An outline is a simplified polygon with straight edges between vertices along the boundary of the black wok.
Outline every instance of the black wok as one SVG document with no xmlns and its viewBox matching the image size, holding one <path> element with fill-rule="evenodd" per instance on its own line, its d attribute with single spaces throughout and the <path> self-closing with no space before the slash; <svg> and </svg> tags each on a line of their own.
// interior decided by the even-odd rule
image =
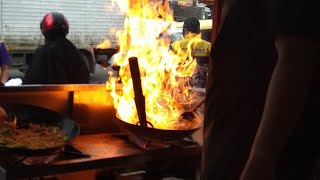
<svg viewBox="0 0 320 180">
<path fill-rule="evenodd" d="M 115 118 L 117 123 L 123 130 L 124 131 L 134 135 L 143 137 L 156 139 L 161 140 L 169 141 L 174 140 L 180 140 L 186 137 L 190 137 L 194 132 L 200 128 L 200 127 L 195 128 L 191 129 L 181 130 L 170 130 L 154 128 L 141 126 L 137 124 L 138 125 L 131 124 L 121 120 L 117 118 Z"/>
<path fill-rule="evenodd" d="M 35 106 L 27 105 L 16 104 L 12 104 L 7 106 L 7 111 L 16 113 L 17 119 L 17 126 L 20 127 L 28 124 L 29 123 L 42 124 L 59 127 L 68 137 L 68 142 L 66 144 L 80 134 L 80 129 L 77 123 L 73 120 L 66 116 L 54 111 L 39 107 Z M 58 147 L 43 149 L 38 149 L 16 148 L 0 147 L 0 151 L 27 154 L 43 154 L 55 152 L 63 150 L 64 146 L 62 147 Z"/>
<path fill-rule="evenodd" d="M 147 122 L 145 103 L 145 97 L 144 97 L 141 83 L 141 79 L 139 65 L 137 57 L 131 57 L 127 60 L 129 60 L 130 71 L 132 79 L 133 84 L 133 88 L 135 96 L 134 98 L 138 115 L 139 120 L 139 124 L 136 125 L 125 122 L 116 117 L 116 121 L 119 126 L 130 134 L 137 136 L 142 136 L 148 138 L 154 138 L 160 140 L 175 140 L 190 136 L 194 132 L 201 127 L 198 127 L 193 129 L 179 130 L 170 130 L 160 129 L 149 127 L 151 123 Z"/>
</svg>

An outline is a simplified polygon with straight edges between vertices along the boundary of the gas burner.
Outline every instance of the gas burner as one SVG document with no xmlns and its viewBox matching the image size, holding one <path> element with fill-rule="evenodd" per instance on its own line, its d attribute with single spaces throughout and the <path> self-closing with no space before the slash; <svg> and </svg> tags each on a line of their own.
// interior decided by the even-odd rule
<svg viewBox="0 0 320 180">
<path fill-rule="evenodd" d="M 66 145 L 61 152 L 61 150 L 58 150 L 50 153 L 42 154 L 35 154 L 31 155 L 23 154 L 19 154 L 7 152 L 6 155 L 1 157 L 1 162 L 7 162 L 2 165 L 6 166 L 11 166 L 28 165 L 43 164 L 47 164 L 55 161 L 66 160 L 90 157 L 90 156 L 78 150 L 74 147 L 71 145 Z"/>
<path fill-rule="evenodd" d="M 138 136 L 133 134 L 127 135 L 128 134 L 123 134 L 121 135 L 113 135 L 116 137 L 120 139 L 122 139 L 130 143 L 131 143 L 140 148 L 148 151 L 153 150 L 168 148 L 181 148 L 189 146 L 200 145 L 190 137 L 182 138 L 184 139 L 166 140 L 153 138 L 142 136 Z"/>
</svg>

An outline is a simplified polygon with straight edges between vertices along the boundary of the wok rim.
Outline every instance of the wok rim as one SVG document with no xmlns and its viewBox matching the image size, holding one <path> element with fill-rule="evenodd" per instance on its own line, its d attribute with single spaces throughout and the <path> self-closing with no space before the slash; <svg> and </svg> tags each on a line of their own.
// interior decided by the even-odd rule
<svg viewBox="0 0 320 180">
<path fill-rule="evenodd" d="M 191 129 L 181 130 L 163 129 L 144 127 L 139 125 L 135 125 L 122 120 L 116 116 L 115 115 L 115 119 L 117 123 L 123 130 L 128 132 L 131 133 L 136 136 L 140 136 L 149 138 L 153 138 L 167 140 L 171 140 L 182 139 L 191 135 L 202 127 L 201 125 L 198 127 Z"/>
</svg>

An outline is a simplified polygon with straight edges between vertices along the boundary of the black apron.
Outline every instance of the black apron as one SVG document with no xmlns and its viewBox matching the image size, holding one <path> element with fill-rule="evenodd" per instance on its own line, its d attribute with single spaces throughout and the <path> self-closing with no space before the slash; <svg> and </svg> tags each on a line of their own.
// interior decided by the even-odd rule
<svg viewBox="0 0 320 180">
<path fill-rule="evenodd" d="M 210 62 L 207 82 L 206 109 L 204 127 L 204 142 L 202 180 L 237 180 L 242 172 L 249 154 L 259 124 L 263 109 L 267 89 L 275 63 L 276 57 L 276 52 L 272 38 L 268 32 L 267 25 L 267 15 L 266 10 L 262 1 L 250 0 L 231 0 L 228 4 L 228 10 L 220 29 L 213 44 L 212 55 L 212 61 Z"/>
</svg>

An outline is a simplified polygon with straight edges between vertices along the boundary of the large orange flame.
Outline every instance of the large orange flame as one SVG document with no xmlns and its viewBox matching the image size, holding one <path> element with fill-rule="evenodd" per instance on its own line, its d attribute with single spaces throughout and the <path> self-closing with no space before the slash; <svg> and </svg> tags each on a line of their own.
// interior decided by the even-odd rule
<svg viewBox="0 0 320 180">
<path fill-rule="evenodd" d="M 96 48 L 99 49 L 105 49 L 113 47 L 112 46 L 112 44 L 110 40 L 109 39 L 105 39 L 104 42 L 103 42 L 99 44 L 98 44 Z"/>
<path fill-rule="evenodd" d="M 138 58 L 139 66 L 141 74 L 143 93 L 146 99 L 146 107 L 147 121 L 151 122 L 155 128 L 164 129 L 185 129 L 194 128 L 185 123 L 181 122 L 180 116 L 184 109 L 194 102 L 193 95 L 188 91 L 190 90 L 188 82 L 190 77 L 194 72 L 196 66 L 196 62 L 191 55 L 191 51 L 183 51 L 173 52 L 169 50 L 169 45 L 166 40 L 159 37 L 159 33 L 167 32 L 174 24 L 172 13 L 167 2 L 152 1 L 144 0 L 118 0 L 117 4 L 119 5 L 121 10 L 125 11 L 126 17 L 124 23 L 124 29 L 116 32 L 120 48 L 120 52 L 116 54 L 114 63 L 121 67 L 119 72 L 119 76 L 123 86 L 121 91 L 116 91 L 116 85 L 119 79 L 111 76 L 107 83 L 107 89 L 111 88 L 111 94 L 114 99 L 114 105 L 117 112 L 117 116 L 122 120 L 135 125 L 138 121 L 137 111 L 135 106 L 133 86 L 129 66 L 128 58 L 133 56 Z"/>
</svg>

